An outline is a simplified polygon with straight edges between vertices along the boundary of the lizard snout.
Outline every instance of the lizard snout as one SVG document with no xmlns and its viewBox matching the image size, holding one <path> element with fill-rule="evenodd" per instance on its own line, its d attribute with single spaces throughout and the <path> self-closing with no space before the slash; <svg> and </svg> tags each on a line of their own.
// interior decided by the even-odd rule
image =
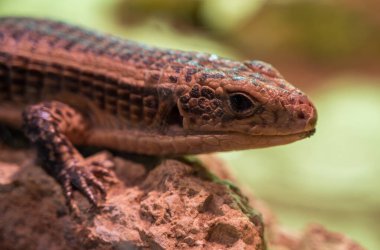
<svg viewBox="0 0 380 250">
<path fill-rule="evenodd" d="M 295 121 L 296 119 L 298 125 L 298 129 L 305 131 L 310 131 L 314 130 L 317 122 L 317 111 L 314 105 L 309 99 L 309 98 L 303 95 L 298 98 L 297 99 L 295 105 L 294 104 L 295 110 Z"/>
</svg>

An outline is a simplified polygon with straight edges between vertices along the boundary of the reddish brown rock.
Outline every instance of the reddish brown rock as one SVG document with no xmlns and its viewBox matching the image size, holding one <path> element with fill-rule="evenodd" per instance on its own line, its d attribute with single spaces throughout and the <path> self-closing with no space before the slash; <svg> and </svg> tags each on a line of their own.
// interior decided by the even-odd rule
<svg viewBox="0 0 380 250">
<path fill-rule="evenodd" d="M 17 159 L 7 159 L 9 154 L 2 149 L 0 170 L 3 174 L 0 184 L 0 249 L 138 249 L 157 249 L 194 248 L 221 249 L 231 247 L 242 249 L 264 249 L 263 228 L 260 217 L 248 206 L 247 201 L 233 185 L 224 182 L 212 175 L 196 161 L 192 162 L 183 160 L 165 159 L 161 161 L 155 158 L 143 158 L 131 160 L 116 159 L 119 184 L 109 187 L 108 199 L 100 211 L 88 210 L 88 204 L 81 196 L 77 196 L 82 214 L 81 220 L 73 220 L 67 213 L 59 186 L 30 160 L 21 160 L 34 156 L 28 150 L 26 155 Z"/>
<path fill-rule="evenodd" d="M 212 170 L 213 175 L 196 160 L 172 159 L 161 159 L 135 156 L 115 157 L 117 175 L 121 182 L 108 188 L 109 192 L 107 200 L 99 211 L 89 209 L 88 203 L 78 194 L 77 198 L 82 215 L 80 219 L 73 219 L 67 212 L 60 187 L 37 166 L 33 163 L 34 155 L 33 151 L 1 148 L 0 153 L 0 249 L 50 249 L 54 250 L 65 249 L 265 249 L 263 234 L 264 226 L 270 249 L 281 250 L 317 250 L 321 249 L 358 250 L 363 249 L 341 234 L 331 233 L 319 226 L 314 226 L 301 233 L 292 233 L 280 227 L 271 211 L 261 201 L 250 197 L 250 203 L 230 181 L 224 181 L 218 177 L 234 180 L 219 160 L 210 156 L 201 156 L 202 161 Z M 264 217 L 264 225 L 256 210 L 260 210 Z"/>
</svg>

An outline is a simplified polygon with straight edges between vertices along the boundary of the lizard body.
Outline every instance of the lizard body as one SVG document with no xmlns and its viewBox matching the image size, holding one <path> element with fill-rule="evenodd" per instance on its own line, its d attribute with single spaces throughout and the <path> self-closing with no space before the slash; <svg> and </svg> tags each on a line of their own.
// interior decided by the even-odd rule
<svg viewBox="0 0 380 250">
<path fill-rule="evenodd" d="M 10 17 L 0 19 L 0 121 L 15 127 L 23 127 L 27 135 L 37 146 L 40 157 L 48 159 L 44 169 L 59 181 L 64 188 L 69 203 L 71 198 L 71 187 L 78 189 L 96 205 L 91 185 L 105 193 L 102 183 L 88 172 L 83 184 L 74 184 L 67 180 L 80 179 L 76 165 L 81 165 L 82 172 L 86 163 L 71 143 L 104 147 L 131 152 L 154 155 L 170 155 L 191 154 L 265 147 L 289 143 L 313 135 L 316 122 L 316 109 L 306 95 L 286 81 L 271 65 L 258 61 L 234 61 L 205 53 L 160 49 L 102 34 L 59 22 L 39 19 Z M 102 172 L 101 168 L 97 165 L 96 170 Z"/>
</svg>

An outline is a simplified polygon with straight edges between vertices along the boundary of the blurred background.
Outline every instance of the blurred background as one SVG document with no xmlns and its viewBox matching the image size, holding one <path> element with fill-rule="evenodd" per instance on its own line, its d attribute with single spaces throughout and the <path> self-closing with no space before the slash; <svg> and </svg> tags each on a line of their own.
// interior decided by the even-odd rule
<svg viewBox="0 0 380 250">
<path fill-rule="evenodd" d="M 357 1 L 353 0 L 202 0 L 66 0 L 62 1 L 40 0 L 0 0 L 0 15 L 48 17 L 96 29 L 146 43 L 163 47 L 208 52 L 235 59 L 260 59 L 271 63 L 292 83 L 310 95 L 318 108 L 319 118 L 316 134 L 309 139 L 289 145 L 266 149 L 219 154 L 228 163 L 240 182 L 251 189 L 259 197 L 268 203 L 278 216 L 281 223 L 296 230 L 304 228 L 306 224 L 316 222 L 325 225 L 328 229 L 344 233 L 369 249 L 380 249 L 380 58 L 380 0 Z"/>
</svg>

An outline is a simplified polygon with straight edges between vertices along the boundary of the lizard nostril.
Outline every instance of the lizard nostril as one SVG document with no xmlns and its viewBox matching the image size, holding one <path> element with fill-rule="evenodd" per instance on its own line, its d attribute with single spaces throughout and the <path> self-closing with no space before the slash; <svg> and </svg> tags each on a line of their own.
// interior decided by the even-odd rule
<svg viewBox="0 0 380 250">
<path fill-rule="evenodd" d="M 299 96 L 301 97 L 297 98 L 295 104 L 296 112 L 293 117 L 297 120 L 304 130 L 312 130 L 316 126 L 317 118 L 317 114 L 316 109 L 312 102 L 305 96 Z"/>
<path fill-rule="evenodd" d="M 305 114 L 303 113 L 305 112 L 299 111 L 297 115 L 298 118 L 303 120 L 304 119 L 306 118 Z"/>
</svg>

